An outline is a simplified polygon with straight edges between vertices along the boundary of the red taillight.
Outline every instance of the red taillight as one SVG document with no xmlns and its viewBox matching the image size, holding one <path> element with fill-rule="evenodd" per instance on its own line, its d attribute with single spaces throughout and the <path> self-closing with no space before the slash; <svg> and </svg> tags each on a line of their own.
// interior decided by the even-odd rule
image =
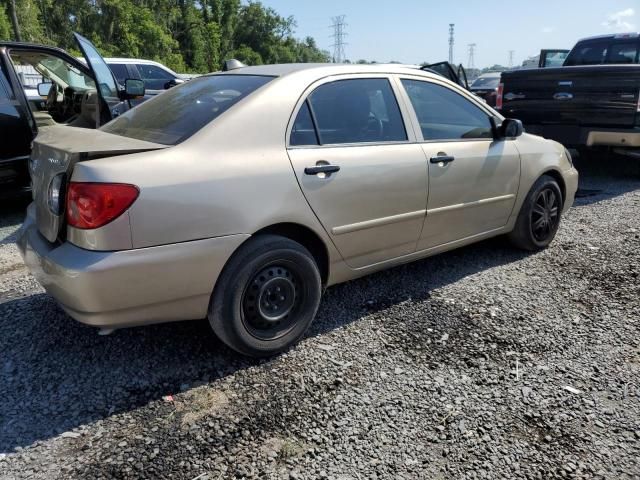
<svg viewBox="0 0 640 480">
<path fill-rule="evenodd" d="M 126 184 L 98 183 L 71 182 L 68 186 L 66 208 L 66 217 L 69 225 L 80 229 L 94 229 L 102 226 L 114 220 L 130 207 L 139 195 L 139 190 L 137 186 Z"/>
<path fill-rule="evenodd" d="M 499 110 L 502 109 L 503 105 L 503 98 L 504 84 L 500 83 L 497 89 L 497 93 L 495 109 Z"/>
</svg>

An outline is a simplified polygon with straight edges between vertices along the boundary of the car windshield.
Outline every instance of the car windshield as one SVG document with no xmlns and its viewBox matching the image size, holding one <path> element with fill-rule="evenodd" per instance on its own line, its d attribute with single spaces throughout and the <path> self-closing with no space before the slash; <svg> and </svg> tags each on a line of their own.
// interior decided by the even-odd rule
<svg viewBox="0 0 640 480">
<path fill-rule="evenodd" d="M 481 89 L 490 88 L 497 88 L 500 82 L 500 77 L 493 76 L 491 77 L 479 77 L 472 83 L 471 87 L 472 89 L 483 88 Z"/>
<path fill-rule="evenodd" d="M 50 54 L 36 51 L 35 52 L 15 50 L 11 52 L 11 58 L 16 70 L 30 74 L 34 73 L 39 74 L 45 78 L 56 83 L 64 88 L 69 86 L 74 88 L 83 89 L 95 89 L 95 84 L 92 78 L 82 72 L 77 68 L 61 58 Z M 33 68 L 36 72 L 27 72 L 26 68 Z"/>
<path fill-rule="evenodd" d="M 101 130 L 109 133 L 167 145 L 175 145 L 187 139 L 234 105 L 274 78 L 267 76 L 235 75 L 203 76 L 173 88 L 138 106 L 103 126 Z"/>
</svg>

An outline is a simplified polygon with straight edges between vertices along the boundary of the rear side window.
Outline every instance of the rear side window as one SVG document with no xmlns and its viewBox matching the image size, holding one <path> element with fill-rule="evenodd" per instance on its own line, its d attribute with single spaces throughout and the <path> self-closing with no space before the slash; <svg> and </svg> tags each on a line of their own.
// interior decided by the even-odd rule
<svg viewBox="0 0 640 480">
<path fill-rule="evenodd" d="M 595 65 L 604 63 L 607 54 L 609 43 L 606 41 L 601 41 L 597 42 L 592 42 L 577 44 L 567 57 L 565 64 L 566 66 L 589 65 Z"/>
<path fill-rule="evenodd" d="M 493 139 L 493 132 L 488 115 L 466 98 L 446 87 L 425 81 L 403 79 L 402 83 L 406 90 L 419 121 L 424 140 Z"/>
<path fill-rule="evenodd" d="M 307 101 L 310 108 L 308 113 L 313 116 L 317 130 L 317 140 L 309 134 L 297 134 L 314 125 L 303 108 L 298 115 L 290 144 L 295 145 L 314 145 L 318 139 L 320 144 L 340 144 L 406 141 L 407 135 L 398 104 L 388 79 L 350 79 L 332 82 L 320 86 L 310 95 Z"/>
<path fill-rule="evenodd" d="M 12 95 L 9 94 L 9 88 L 8 90 L 9 82 L 4 71 L 4 65 L 0 70 L 0 104 L 4 103 L 4 101 L 8 100 Z"/>
<path fill-rule="evenodd" d="M 612 44 L 609 50 L 606 62 L 610 64 L 631 64 L 638 63 L 638 43 L 622 43 Z"/>
<path fill-rule="evenodd" d="M 101 130 L 109 133 L 167 145 L 175 145 L 187 139 L 244 98 L 273 79 L 267 76 L 233 75 L 217 75 L 200 77 L 173 88 L 162 94 L 141 104 L 103 126 Z"/>
<path fill-rule="evenodd" d="M 109 63 L 108 65 L 111 70 L 116 78 L 117 81 L 122 85 L 124 85 L 126 79 L 131 78 L 131 76 L 128 71 L 127 66 L 128 65 L 122 64 Z"/>
<path fill-rule="evenodd" d="M 318 141 L 310 110 L 308 101 L 305 101 L 298 113 L 291 132 L 290 145 L 295 146 L 314 145 L 318 145 Z"/>
</svg>

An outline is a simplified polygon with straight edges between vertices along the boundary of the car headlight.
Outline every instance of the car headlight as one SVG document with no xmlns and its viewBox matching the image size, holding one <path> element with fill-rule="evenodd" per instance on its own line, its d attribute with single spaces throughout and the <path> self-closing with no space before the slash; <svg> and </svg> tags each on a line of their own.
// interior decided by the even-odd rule
<svg viewBox="0 0 640 480">
<path fill-rule="evenodd" d="M 62 173 L 55 176 L 51 181 L 49 185 L 48 194 L 48 205 L 51 212 L 57 216 L 61 215 L 63 206 L 62 197 L 64 197 L 64 180 L 66 174 Z"/>
</svg>

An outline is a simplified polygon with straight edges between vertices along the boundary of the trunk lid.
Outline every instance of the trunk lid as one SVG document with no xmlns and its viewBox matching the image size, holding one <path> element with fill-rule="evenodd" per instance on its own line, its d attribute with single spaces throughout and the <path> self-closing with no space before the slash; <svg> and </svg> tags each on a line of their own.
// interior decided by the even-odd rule
<svg viewBox="0 0 640 480">
<path fill-rule="evenodd" d="M 601 65 L 595 66 L 551 68 L 506 72 L 501 76 L 504 85 L 502 114 L 506 116 L 521 119 L 525 124 L 559 124 L 585 126 L 618 127 L 632 127 L 635 121 L 640 87 L 640 66 Z"/>
<path fill-rule="evenodd" d="M 54 126 L 41 129 L 33 144 L 30 163 L 30 169 L 36 214 L 36 223 L 41 234 L 50 242 L 56 241 L 64 224 L 65 213 L 65 184 L 70 180 L 75 164 L 82 161 L 166 148 L 168 146 L 111 134 L 97 130 L 93 130 L 63 126 Z M 50 205 L 50 189 L 53 179 L 62 174 L 62 186 L 58 211 L 53 211 Z"/>
</svg>

